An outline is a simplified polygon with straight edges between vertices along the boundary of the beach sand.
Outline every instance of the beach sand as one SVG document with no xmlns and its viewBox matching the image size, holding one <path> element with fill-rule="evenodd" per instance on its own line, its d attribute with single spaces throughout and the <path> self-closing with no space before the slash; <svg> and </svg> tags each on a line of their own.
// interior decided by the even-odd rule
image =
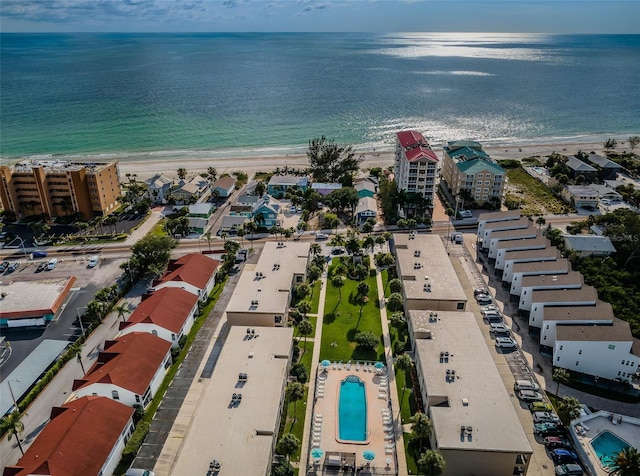
<svg viewBox="0 0 640 476">
<path fill-rule="evenodd" d="M 308 160 L 305 154 L 298 155 L 249 156 L 241 157 L 201 159 L 175 160 L 129 160 L 119 162 L 120 175 L 137 174 L 139 180 L 143 180 L 152 176 L 157 173 L 161 173 L 170 178 L 177 178 L 177 169 L 181 167 L 187 169 L 187 178 L 206 171 L 208 167 L 215 167 L 218 175 L 240 171 L 247 173 L 251 177 L 257 172 L 273 172 L 277 167 L 304 168 L 308 167 Z M 492 157 L 496 159 L 521 159 L 534 156 L 545 157 L 555 152 L 570 156 L 581 150 L 588 153 L 592 151 L 602 155 L 604 151 L 602 142 L 587 142 L 585 143 L 564 143 L 528 144 L 518 145 L 510 144 L 502 146 L 495 145 L 485 146 L 484 150 Z M 394 159 L 394 150 L 357 152 L 365 157 L 361 167 L 364 171 L 373 167 L 387 167 L 393 165 Z M 432 147 L 438 156 L 442 158 L 442 147 Z M 618 150 L 625 150 L 626 142 L 619 140 Z"/>
</svg>

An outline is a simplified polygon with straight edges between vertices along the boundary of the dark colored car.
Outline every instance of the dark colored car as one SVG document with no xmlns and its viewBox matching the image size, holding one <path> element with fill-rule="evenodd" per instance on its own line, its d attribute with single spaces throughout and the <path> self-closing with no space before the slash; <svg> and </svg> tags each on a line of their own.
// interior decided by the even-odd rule
<svg viewBox="0 0 640 476">
<path fill-rule="evenodd" d="M 553 423 L 534 423 L 534 429 L 535 433 L 542 436 L 556 436 L 565 435 L 566 431 L 564 427 L 560 425 Z"/>
<path fill-rule="evenodd" d="M 4 272 L 8 267 L 10 263 L 7 261 L 2 261 L 4 262 L 0 263 L 0 272 Z"/>
<path fill-rule="evenodd" d="M 555 449 L 551 451 L 551 456 L 556 464 L 562 464 L 575 463 L 579 461 L 577 454 L 573 451 L 564 448 L 562 449 Z"/>
<path fill-rule="evenodd" d="M 32 254 L 32 259 L 42 258 L 47 257 L 47 252 L 43 251 L 34 251 Z"/>
<path fill-rule="evenodd" d="M 48 263 L 46 262 L 42 262 L 40 263 L 39 263 L 38 267 L 37 267 L 35 272 L 40 272 L 46 269 Z"/>
<path fill-rule="evenodd" d="M 485 288 L 478 288 L 474 290 L 474 297 L 476 297 L 481 294 L 489 294 L 489 290 L 488 290 Z"/>
<path fill-rule="evenodd" d="M 573 447 L 570 441 L 566 440 L 566 439 L 555 436 L 550 436 L 544 438 L 543 442 L 547 449 L 552 450 L 558 448 L 572 449 Z"/>
<path fill-rule="evenodd" d="M 555 476 L 583 476 L 584 474 L 583 470 L 581 466 L 577 464 L 564 464 L 555 466 Z"/>
</svg>

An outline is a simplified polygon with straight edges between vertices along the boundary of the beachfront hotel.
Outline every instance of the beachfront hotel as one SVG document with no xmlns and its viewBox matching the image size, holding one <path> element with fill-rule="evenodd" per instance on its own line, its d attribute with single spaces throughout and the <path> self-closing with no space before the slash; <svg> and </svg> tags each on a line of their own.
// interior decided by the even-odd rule
<svg viewBox="0 0 640 476">
<path fill-rule="evenodd" d="M 305 281 L 310 245 L 302 242 L 266 242 L 262 254 L 256 264 L 245 264 L 237 286 L 238 291 L 233 294 L 226 310 L 228 324 L 232 326 L 245 326 L 286 327 L 289 304 L 291 300 L 293 287 Z"/>
<path fill-rule="evenodd" d="M 477 205 L 488 203 L 500 204 L 504 196 L 506 185 L 506 173 L 482 148 L 479 142 L 461 140 L 459 141 L 449 141 L 443 150 L 442 178 L 452 195 L 456 196 L 463 190 L 467 190 Z"/>
<path fill-rule="evenodd" d="M 410 310 L 409 315 L 409 328 L 415 355 L 415 365 L 425 410 L 432 422 L 431 447 L 442 454 L 446 462 L 444 476 L 470 475 L 485 476 L 526 474 L 533 451 L 473 313 L 469 312 L 423 311 Z"/>
<path fill-rule="evenodd" d="M 0 166 L 0 199 L 4 209 L 15 214 L 17 219 L 35 215 L 43 215 L 49 219 L 78 213 L 84 221 L 96 216 L 110 214 L 118 208 L 121 194 L 117 162 L 103 163 L 90 163 L 55 160 L 40 161 L 36 160 L 25 160 L 12 166 Z"/>
<path fill-rule="evenodd" d="M 430 146 L 426 138 L 418 131 L 409 130 L 396 132 L 395 165 L 394 170 L 397 189 L 420 194 L 432 204 L 434 203 L 434 197 L 436 189 L 436 178 L 439 166 L 439 159 Z"/>
<path fill-rule="evenodd" d="M 397 276 L 402 280 L 405 306 L 405 311 L 428 309 L 434 311 L 446 310 L 451 311 L 464 311 L 467 303 L 467 297 L 459 281 L 446 250 L 439 235 L 431 235 L 411 233 L 407 234 L 393 234 L 393 246 L 396 257 Z"/>
</svg>

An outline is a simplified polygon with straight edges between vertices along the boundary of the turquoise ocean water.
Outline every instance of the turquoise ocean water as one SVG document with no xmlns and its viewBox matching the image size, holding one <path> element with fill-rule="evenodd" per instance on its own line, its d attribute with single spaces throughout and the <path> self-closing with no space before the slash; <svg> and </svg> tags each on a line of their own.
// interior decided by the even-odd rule
<svg viewBox="0 0 640 476">
<path fill-rule="evenodd" d="M 308 140 L 321 134 L 363 150 L 392 148 L 395 130 L 417 128 L 434 142 L 470 137 L 491 144 L 602 140 L 611 135 L 640 134 L 640 35 L 435 34 L 1 34 L 0 41 L 0 161 L 36 156 L 119 158 L 191 158 L 304 152 Z"/>
</svg>

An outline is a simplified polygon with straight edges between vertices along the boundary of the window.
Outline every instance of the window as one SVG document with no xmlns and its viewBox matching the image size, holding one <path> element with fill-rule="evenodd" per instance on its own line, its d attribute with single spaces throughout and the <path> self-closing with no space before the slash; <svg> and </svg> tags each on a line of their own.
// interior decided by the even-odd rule
<svg viewBox="0 0 640 476">
<path fill-rule="evenodd" d="M 117 390 L 113 390 L 112 393 L 112 398 L 115 400 L 119 400 L 119 394 Z"/>
<path fill-rule="evenodd" d="M 139 404 L 141 400 L 139 395 L 135 395 L 135 399 L 136 403 L 138 403 Z"/>
<path fill-rule="evenodd" d="M 171 337 L 172 341 L 175 341 L 176 339 L 176 335 L 175 333 L 171 333 Z"/>
<path fill-rule="evenodd" d="M 157 330 L 153 329 L 155 330 L 152 330 L 152 334 L 155 336 L 158 336 L 158 334 Z"/>
<path fill-rule="evenodd" d="M 457 305 L 457 309 L 459 310 L 463 310 L 464 308 L 464 302 L 458 302 Z"/>
<path fill-rule="evenodd" d="M 621 365 L 624 365 L 625 362 L 624 359 L 621 363 Z"/>
<path fill-rule="evenodd" d="M 487 186 L 490 185 L 490 181 L 485 181 L 484 184 L 485 185 Z"/>
<path fill-rule="evenodd" d="M 477 174 L 478 179 L 479 178 L 483 178 L 483 174 L 482 173 L 478 173 L 480 174 Z"/>
<path fill-rule="evenodd" d="M 619 377 L 621 375 L 621 371 L 618 371 L 617 374 Z"/>
<path fill-rule="evenodd" d="M 615 345 L 613 344 L 609 344 L 608 347 L 609 350 L 615 350 Z"/>
<path fill-rule="evenodd" d="M 274 320 L 275 324 L 280 324 L 282 321 L 282 316 L 274 316 Z"/>
<path fill-rule="evenodd" d="M 546 334 L 543 339 L 544 340 L 548 339 L 547 338 Z"/>
</svg>

